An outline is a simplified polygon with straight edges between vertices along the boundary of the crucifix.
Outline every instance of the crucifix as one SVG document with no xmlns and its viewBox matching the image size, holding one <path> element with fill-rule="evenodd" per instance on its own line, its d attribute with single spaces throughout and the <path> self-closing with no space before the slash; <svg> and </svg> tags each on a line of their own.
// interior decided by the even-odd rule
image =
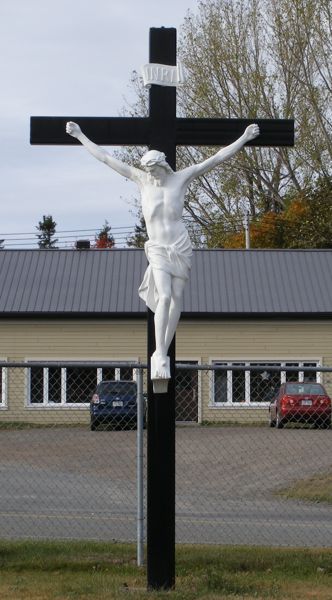
<svg viewBox="0 0 332 600">
<path fill-rule="evenodd" d="M 172 28 L 151 28 L 150 33 L 150 75 L 154 64 L 158 81 L 152 79 L 149 95 L 149 116 L 145 118 L 103 117 L 31 117 L 31 144 L 85 144 L 92 154 L 100 152 L 96 157 L 108 164 L 108 160 L 96 146 L 115 145 L 146 145 L 151 150 L 141 159 L 147 173 L 143 181 L 135 168 L 128 167 L 128 171 L 115 168 L 113 158 L 109 164 L 125 176 L 139 177 L 137 183 L 144 186 L 142 197 L 150 182 L 157 187 L 146 197 L 158 205 L 158 186 L 165 187 L 162 177 L 167 165 L 176 178 L 176 145 L 203 145 L 232 146 L 239 137 L 242 141 L 235 151 L 244 145 L 271 146 L 292 146 L 294 139 L 294 124 L 292 120 L 251 119 L 190 118 L 176 118 L 176 91 L 172 78 L 168 79 L 167 68 L 163 69 L 162 65 L 176 66 L 176 30 Z M 159 331 L 152 310 L 148 308 L 148 441 L 147 493 L 147 576 L 149 589 L 172 589 L 175 583 L 175 336 L 171 327 L 166 345 L 169 349 L 166 366 L 157 356 Z M 165 248 L 171 263 L 177 260 L 177 250 L 166 236 Z M 156 373 L 168 381 L 167 392 L 153 385 Z M 180 241 L 186 243 L 185 234 L 179 230 Z M 149 212 L 150 225 L 153 232 L 153 219 Z M 186 252 L 189 260 L 190 250 L 188 246 Z M 159 236 L 164 236 L 159 227 Z M 248 132 L 244 140 L 243 131 Z M 201 174 L 196 171 L 193 176 Z M 157 247 L 156 254 L 161 251 Z"/>
</svg>

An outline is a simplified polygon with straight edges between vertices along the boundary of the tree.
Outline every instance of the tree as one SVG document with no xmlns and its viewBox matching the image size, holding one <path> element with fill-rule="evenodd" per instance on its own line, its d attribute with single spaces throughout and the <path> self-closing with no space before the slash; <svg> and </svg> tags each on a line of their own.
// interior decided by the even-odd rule
<svg viewBox="0 0 332 600">
<path fill-rule="evenodd" d="M 193 191 L 189 209 L 193 217 L 199 215 L 207 236 L 213 234 L 215 224 L 223 220 L 230 222 L 234 214 L 242 215 L 245 207 L 249 207 L 252 216 L 271 211 L 277 213 L 285 209 L 285 199 L 290 191 L 303 191 L 312 179 L 326 178 L 331 171 L 331 144 L 326 133 L 331 116 L 331 105 L 327 98 L 332 84 L 326 53 L 331 46 L 331 38 L 327 36 L 328 22 L 321 18 L 321 8 L 332 17 L 331 7 L 326 0 L 283 0 L 277 3 L 270 0 L 211 0 L 200 3 L 198 16 L 189 15 L 185 22 L 181 56 L 189 75 L 189 84 L 180 97 L 182 110 L 195 116 L 220 114 L 227 117 L 295 117 L 297 126 L 296 145 L 294 149 L 248 149 L 226 166 L 223 170 L 203 179 Z M 200 160 L 206 156 L 206 150 L 189 150 L 183 161 Z M 316 52 L 323 37 L 325 46 L 324 52 Z"/>
<path fill-rule="evenodd" d="M 111 227 L 106 219 L 105 222 L 102 228 L 96 236 L 95 239 L 95 246 L 93 246 L 97 249 L 106 249 L 106 248 L 110 249 L 114 247 L 115 243 L 113 235 L 109 232 L 111 232 Z"/>
<path fill-rule="evenodd" d="M 292 248 L 332 248 L 332 178 L 330 182 L 324 179 L 307 187 L 306 191 L 297 195 L 292 199 L 283 215 L 284 225 L 284 233 L 285 247 Z"/>
<path fill-rule="evenodd" d="M 271 211 L 262 215 L 250 224 L 250 248 L 281 248 L 284 244 L 284 223 L 282 217 L 282 213 L 276 213 Z M 242 227 L 240 231 L 226 233 L 221 239 L 223 240 L 223 246 L 226 248 L 245 248 L 245 235 L 244 230 Z"/>
<path fill-rule="evenodd" d="M 332 144 L 331 139 L 332 109 L 331 105 L 332 73 L 330 58 L 332 54 L 332 6 L 329 0 L 206 0 L 200 0 L 196 14 L 189 12 L 185 18 L 180 39 L 179 56 L 188 74 L 188 83 L 178 90 L 178 105 L 180 114 L 187 117 L 296 118 L 296 143 L 294 148 L 248 148 L 218 169 L 194 182 L 186 199 L 186 217 L 190 222 L 194 241 L 211 246 L 223 245 L 224 234 L 237 228 L 248 208 L 254 221 L 266 213 L 278 214 L 286 210 L 289 196 L 304 193 L 313 181 L 328 182 L 332 175 Z M 180 147 L 177 152 L 178 168 L 203 160 L 216 150 L 209 148 Z M 148 97 L 136 73 L 132 81 L 137 100 L 131 107 L 132 116 L 147 115 Z M 136 150 L 130 150 L 129 159 L 137 159 Z"/>
<path fill-rule="evenodd" d="M 38 226 L 35 228 L 42 233 L 36 235 L 39 239 L 38 244 L 39 248 L 47 248 L 51 249 L 51 248 L 55 249 L 56 247 L 55 245 L 58 241 L 58 239 L 53 239 L 56 232 L 56 223 L 53 219 L 51 215 L 43 216 L 43 221 L 39 221 Z"/>
<path fill-rule="evenodd" d="M 269 212 L 264 214 L 252 221 L 250 228 L 250 247 L 258 248 L 332 248 L 332 182 L 323 180 L 308 186 L 305 192 L 296 193 L 285 200 L 286 204 L 285 210 L 279 213 Z M 244 232 L 238 232 L 224 233 L 221 237 L 225 248 L 237 248 L 244 247 Z"/>
<path fill-rule="evenodd" d="M 147 234 L 145 221 L 143 215 L 141 211 L 138 212 L 139 223 L 135 225 L 134 235 L 127 237 L 127 246 L 132 247 L 140 248 L 144 248 L 144 245 L 148 238 Z"/>
</svg>

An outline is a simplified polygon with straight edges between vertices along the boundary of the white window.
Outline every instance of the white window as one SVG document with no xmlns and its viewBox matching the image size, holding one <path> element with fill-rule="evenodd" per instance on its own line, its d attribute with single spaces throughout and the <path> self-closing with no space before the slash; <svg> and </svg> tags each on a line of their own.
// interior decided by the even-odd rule
<svg viewBox="0 0 332 600">
<path fill-rule="evenodd" d="M 120 379 L 129 381 L 134 379 L 134 374 L 133 369 L 125 367 L 115 367 L 111 368 L 107 367 L 86 366 L 82 367 L 76 366 L 67 367 L 51 366 L 46 367 L 38 366 L 31 366 L 28 370 L 28 404 L 32 406 L 41 406 L 87 405 L 90 401 L 98 383 L 103 380 L 116 380 Z"/>
<path fill-rule="evenodd" d="M 7 397 L 6 393 L 7 387 L 6 383 L 7 381 L 7 369 L 4 367 L 0 367 L 0 408 L 6 407 L 7 405 Z"/>
<path fill-rule="evenodd" d="M 254 361 L 227 361 L 223 362 L 219 361 L 213 361 L 214 364 L 224 368 L 213 371 L 212 406 L 267 406 L 273 397 L 276 390 L 282 382 L 289 381 L 319 381 L 319 374 L 315 371 L 301 371 L 301 367 L 311 368 L 319 366 L 319 361 L 266 361 L 262 362 Z M 264 367 L 264 369 L 255 370 L 255 367 Z M 273 370 L 273 367 L 278 367 L 278 370 Z M 291 370 L 293 368 L 297 369 L 295 371 Z"/>
</svg>

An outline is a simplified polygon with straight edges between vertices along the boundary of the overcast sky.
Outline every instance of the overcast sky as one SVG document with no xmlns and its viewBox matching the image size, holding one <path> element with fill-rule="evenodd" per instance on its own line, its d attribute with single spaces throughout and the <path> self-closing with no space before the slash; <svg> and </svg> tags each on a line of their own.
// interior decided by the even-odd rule
<svg viewBox="0 0 332 600">
<path fill-rule="evenodd" d="M 57 223 L 57 231 L 99 229 L 107 218 L 120 245 L 121 239 L 120 233 L 133 228 L 136 220 L 131 211 L 136 190 L 134 186 L 94 159 L 81 147 L 29 146 L 29 120 L 32 115 L 118 116 L 131 92 L 129 83 L 132 71 L 137 70 L 148 61 L 149 28 L 165 26 L 180 29 L 188 10 L 196 11 L 196 0 L 98 0 L 0 0 L 0 79 L 1 83 L 0 120 L 1 157 L 0 166 L 0 239 L 6 238 L 5 247 L 10 248 L 36 243 L 32 240 L 14 239 L 28 237 L 8 234 L 32 233 L 44 214 L 51 214 Z M 89 237 L 82 232 L 77 237 Z"/>
</svg>

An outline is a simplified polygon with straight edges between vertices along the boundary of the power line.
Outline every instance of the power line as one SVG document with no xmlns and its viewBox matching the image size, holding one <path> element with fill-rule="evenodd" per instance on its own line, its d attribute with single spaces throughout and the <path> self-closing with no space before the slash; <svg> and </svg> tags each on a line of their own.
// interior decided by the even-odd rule
<svg viewBox="0 0 332 600">
<path fill-rule="evenodd" d="M 27 242 L 33 240 L 37 241 L 36 240 L 37 235 L 33 236 L 35 237 L 9 238 L 3 238 L 3 241 L 14 242 Z M 59 238 L 57 232 L 55 232 L 54 236 L 57 241 L 62 240 L 68 239 L 68 240 L 72 239 L 75 240 L 79 238 L 81 236 L 75 235 L 59 235 Z M 122 231 L 119 235 L 123 237 L 123 236 L 132 234 L 133 230 Z M 85 237 L 92 237 L 92 234 L 90 234 Z M 113 235 L 113 232 L 111 230 L 110 235 Z"/>
<path fill-rule="evenodd" d="M 68 243 L 83 239 L 94 241 L 99 238 L 93 235 L 85 236 L 86 237 L 78 236 L 61 236 L 57 237 L 56 234 L 51 240 L 63 243 Z M 39 242 L 39 240 L 31 237 L 32 238 L 14 238 L 6 240 L 2 238 L 1 241 L 6 241 L 10 244 L 19 243 L 29 244 L 29 243 L 33 244 Z M 126 231 L 116 236 L 110 234 L 110 237 L 114 237 L 114 239 L 122 240 L 127 238 L 128 235 L 134 233 L 131 231 Z"/>
<path fill-rule="evenodd" d="M 94 244 L 102 228 L 98 227 L 99 228 L 65 230 L 55 231 L 53 238 L 58 248 L 70 248 L 74 247 L 76 241 L 81 238 L 85 238 Z M 31 231 L 29 232 L 13 232 L 0 234 L 3 248 L 12 248 L 25 247 L 32 248 L 38 244 L 40 233 Z M 111 227 L 110 234 L 113 238 L 116 246 L 120 247 L 127 244 L 127 238 L 131 237 L 135 232 L 135 226 L 130 226 L 125 226 Z"/>
<path fill-rule="evenodd" d="M 56 234 L 69 233 L 81 233 L 88 232 L 97 233 L 103 228 L 99 227 L 95 227 L 97 228 L 84 229 L 64 230 L 56 231 Z M 4 233 L 0 233 L 0 236 L 14 236 L 28 235 L 35 236 L 39 235 L 37 232 L 33 231 L 34 232 L 28 231 L 30 232 L 20 232 Z M 126 229 L 132 229 L 136 226 L 126 226 L 112 227 L 111 225 L 111 231 L 116 231 Z"/>
</svg>

